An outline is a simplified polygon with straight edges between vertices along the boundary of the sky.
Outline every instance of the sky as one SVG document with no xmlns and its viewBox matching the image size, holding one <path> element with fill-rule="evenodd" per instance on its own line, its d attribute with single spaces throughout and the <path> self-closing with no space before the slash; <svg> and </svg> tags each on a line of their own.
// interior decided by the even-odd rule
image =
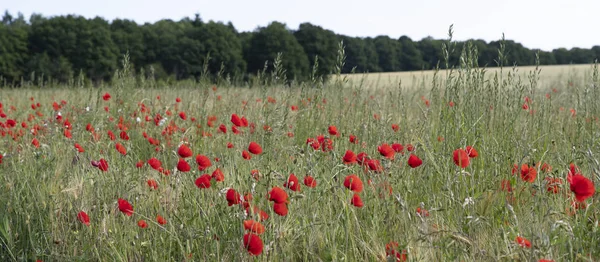
<svg viewBox="0 0 600 262">
<path fill-rule="evenodd" d="M 385 35 L 395 38 L 405 35 L 417 41 L 429 35 L 437 39 L 447 38 L 448 26 L 454 24 L 454 40 L 481 39 L 488 41 L 499 40 L 504 32 L 506 39 L 514 40 L 529 48 L 537 48 L 547 51 L 562 47 L 570 49 L 574 47 L 589 48 L 595 45 L 600 45 L 600 35 L 594 30 L 599 21 L 596 10 L 600 10 L 600 0 L 499 0 L 495 1 L 483 0 L 415 0 L 411 1 L 395 0 L 343 0 L 211 0 L 170 0 L 166 1 L 150 0 L 0 0 L 0 10 L 7 10 L 14 15 L 20 11 L 28 19 L 33 12 L 47 16 L 75 14 L 90 18 L 99 16 L 109 20 L 117 18 L 134 20 L 139 23 L 153 22 L 163 19 L 179 20 L 185 17 L 193 17 L 198 12 L 204 21 L 212 20 L 232 23 L 240 31 L 251 31 L 275 21 L 286 23 L 290 29 L 297 29 L 299 24 L 306 22 L 321 26 L 337 33 L 351 36 L 370 37 Z"/>
</svg>

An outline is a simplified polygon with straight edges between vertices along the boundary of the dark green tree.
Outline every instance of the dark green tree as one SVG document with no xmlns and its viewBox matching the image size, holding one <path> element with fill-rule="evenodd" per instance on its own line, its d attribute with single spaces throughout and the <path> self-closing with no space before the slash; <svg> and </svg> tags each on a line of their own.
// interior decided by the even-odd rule
<svg viewBox="0 0 600 262">
<path fill-rule="evenodd" d="M 591 49 L 573 48 L 569 51 L 571 59 L 571 62 L 575 64 L 581 64 L 590 63 L 594 62 L 595 54 Z"/>
<path fill-rule="evenodd" d="M 400 44 L 400 70 L 405 71 L 416 70 L 420 70 L 424 69 L 423 57 L 420 50 L 418 49 L 416 44 L 409 37 L 405 36 L 401 36 L 398 40 Z"/>
<path fill-rule="evenodd" d="M 141 27 L 135 22 L 130 20 L 114 19 L 110 25 L 111 37 L 117 48 L 119 57 L 121 57 L 127 53 L 129 53 L 130 60 L 136 70 L 138 70 L 145 64 L 145 56 L 146 50 L 144 38 L 144 33 Z"/>
<path fill-rule="evenodd" d="M 304 23 L 300 25 L 298 30 L 293 33 L 298 42 L 303 48 L 310 62 L 310 67 L 313 67 L 315 62 L 315 57 L 318 56 L 319 65 L 317 73 L 322 76 L 330 73 L 333 69 L 335 65 L 339 40 L 333 31 L 322 29 L 322 27 L 313 25 L 309 23 Z"/>
<path fill-rule="evenodd" d="M 569 64 L 571 63 L 571 59 L 570 54 L 568 50 L 564 48 L 557 48 L 559 49 L 554 49 L 552 52 L 556 60 L 557 64 Z"/>
<path fill-rule="evenodd" d="M 20 77 L 24 76 L 27 72 L 26 68 L 26 64 L 29 58 L 28 39 L 29 28 L 21 15 L 15 20 L 13 16 L 6 12 L 0 24 L 0 76 L 4 77 L 9 83 L 14 83 L 20 80 Z"/>
<path fill-rule="evenodd" d="M 215 74 L 221 69 L 222 64 L 226 73 L 238 74 L 246 71 L 246 63 L 243 58 L 242 44 L 234 28 L 230 25 L 211 21 L 201 26 L 194 26 L 194 29 L 189 31 L 187 36 L 201 42 L 204 48 L 204 56 L 210 54 L 209 69 L 210 73 Z"/>
<path fill-rule="evenodd" d="M 202 70 L 202 66 L 204 59 L 204 48 L 198 41 L 194 41 L 184 36 L 187 30 L 194 27 L 190 21 L 185 21 L 175 22 L 171 20 L 161 20 L 153 24 L 147 24 L 143 25 L 144 41 L 146 44 L 146 50 L 145 65 L 153 65 L 157 70 L 157 65 L 160 65 L 160 71 L 164 71 L 167 75 L 172 75 L 179 79 L 185 78 L 191 75 L 190 71 L 196 71 L 198 76 Z"/>
<path fill-rule="evenodd" d="M 247 71 L 251 73 L 255 73 L 263 69 L 265 62 L 269 62 L 269 70 L 273 69 L 272 65 L 277 56 L 280 51 L 283 55 L 283 66 L 287 72 L 288 79 L 297 78 L 303 78 L 308 76 L 309 68 L 309 61 L 307 56 L 302 47 L 290 31 L 286 28 L 285 24 L 277 22 L 273 22 L 266 27 L 261 27 L 255 31 L 251 39 L 247 50 L 245 50 L 244 57 L 248 65 Z"/>
<path fill-rule="evenodd" d="M 374 40 L 375 39 L 369 38 L 365 38 L 364 41 L 364 46 L 365 54 L 367 59 L 367 63 L 366 68 L 367 68 L 367 72 L 380 72 L 383 70 L 380 66 L 379 60 L 380 60 Z"/>
<path fill-rule="evenodd" d="M 349 73 L 354 67 L 357 72 L 367 72 L 367 57 L 365 52 L 365 48 L 364 41 L 360 38 L 356 38 L 340 35 L 342 36 L 338 36 L 344 44 L 345 48 L 346 59 L 344 67 L 342 70 L 342 73 Z"/>
<path fill-rule="evenodd" d="M 109 80 L 117 67 L 118 55 L 118 51 L 116 46 L 112 40 L 108 22 L 101 18 L 87 19 L 70 15 L 64 16 L 54 17 L 50 19 L 32 19 L 31 32 L 29 36 L 30 47 L 31 52 L 35 54 L 40 54 L 45 52 L 49 57 L 52 60 L 62 57 L 66 58 L 73 67 L 74 71 L 82 70 L 87 76 L 93 80 Z"/>
<path fill-rule="evenodd" d="M 591 49 L 593 53 L 594 59 L 595 62 L 597 60 L 599 63 L 600 61 L 600 46 L 593 46 Z"/>
<path fill-rule="evenodd" d="M 387 36 L 378 36 L 373 40 L 375 47 L 379 60 L 379 65 L 382 71 L 386 72 L 401 71 L 401 64 L 399 51 L 401 50 L 401 46 L 400 42 L 392 39 Z"/>
<path fill-rule="evenodd" d="M 431 37 L 427 37 L 417 42 L 417 46 L 421 52 L 421 54 L 423 59 L 424 69 L 435 69 L 439 62 L 439 67 L 443 67 L 442 40 L 436 40 Z"/>
</svg>

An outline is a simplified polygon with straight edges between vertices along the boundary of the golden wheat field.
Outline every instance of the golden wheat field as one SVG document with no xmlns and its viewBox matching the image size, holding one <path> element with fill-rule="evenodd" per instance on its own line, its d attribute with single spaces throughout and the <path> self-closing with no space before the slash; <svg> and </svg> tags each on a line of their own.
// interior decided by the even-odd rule
<svg viewBox="0 0 600 262">
<path fill-rule="evenodd" d="M 343 74 L 342 76 L 355 83 L 363 83 L 364 86 L 370 88 L 383 86 L 390 87 L 396 87 L 401 84 L 404 87 L 418 87 L 429 86 L 432 82 L 435 76 L 437 80 L 444 80 L 451 70 L 425 70 L 421 71 L 394 72 L 378 73 L 367 73 Z M 540 78 L 539 85 L 552 84 L 558 81 L 570 78 L 591 77 L 593 65 L 589 64 L 579 64 L 575 65 L 561 65 L 531 66 L 509 67 L 500 68 L 498 67 L 484 69 L 487 80 L 491 79 L 496 75 L 500 76 L 500 72 L 506 78 L 510 75 L 516 78 L 520 78 L 525 82 L 530 73 L 540 70 L 539 78 Z"/>
</svg>

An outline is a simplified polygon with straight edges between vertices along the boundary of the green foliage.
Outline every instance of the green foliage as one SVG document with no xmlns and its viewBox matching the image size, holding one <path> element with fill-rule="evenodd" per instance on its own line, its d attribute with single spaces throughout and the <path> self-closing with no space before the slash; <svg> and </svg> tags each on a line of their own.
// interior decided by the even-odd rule
<svg viewBox="0 0 600 262">
<path fill-rule="evenodd" d="M 0 23 L 0 75 L 7 79 L 10 82 L 19 81 L 21 77 L 27 73 L 25 67 L 30 55 L 28 51 L 28 42 L 27 38 L 29 29 L 21 16 L 16 20 L 7 14 L 3 17 L 3 23 Z"/>
<path fill-rule="evenodd" d="M 260 71 L 271 72 L 276 55 L 281 53 L 281 65 L 288 80 L 301 79 L 327 79 L 334 69 L 337 56 L 337 46 L 340 41 L 344 41 L 346 58 L 342 73 L 411 71 L 460 66 L 459 56 L 471 44 L 477 51 L 476 66 L 496 66 L 501 41 L 470 40 L 466 42 L 453 42 L 455 52 L 449 53 L 446 64 L 442 47 L 444 41 L 427 37 L 415 42 L 405 35 L 396 40 L 386 36 L 360 38 L 340 35 L 316 25 L 304 23 L 296 30 L 289 30 L 284 24 L 275 22 L 251 32 L 238 32 L 232 24 L 212 21 L 204 22 L 199 14 L 176 21 L 168 19 L 141 25 L 126 19 L 116 19 L 110 22 L 98 17 L 91 19 L 73 15 L 49 17 L 34 13 L 27 22 L 21 13 L 14 17 L 6 10 L 0 25 L 0 75 L 3 83 L 10 85 L 20 85 L 22 80 L 37 84 L 46 81 L 66 83 L 81 72 L 90 82 L 96 85 L 111 79 L 120 64 L 120 60 L 124 54 L 129 53 L 133 75 L 143 72 L 146 77 L 151 73 L 153 78 L 167 82 L 188 79 L 218 82 L 226 78 L 246 81 L 262 77 Z M 537 53 L 540 65 L 590 63 L 600 58 L 600 46 L 595 46 L 590 49 L 576 48 L 569 49 L 559 48 L 550 52 L 529 48 L 507 39 L 504 43 L 503 65 L 535 65 Z"/>
<path fill-rule="evenodd" d="M 30 52 L 34 54 L 41 54 L 46 53 L 50 60 L 59 59 L 61 56 L 67 58 L 70 64 L 77 70 L 81 70 L 90 78 L 95 81 L 100 80 L 108 80 L 117 67 L 118 55 L 118 49 L 112 40 L 110 29 L 108 22 L 100 18 L 86 19 L 80 16 L 70 16 L 61 16 L 50 19 L 41 19 L 36 21 L 31 24 L 31 32 L 29 36 Z M 52 76 L 56 78 L 60 78 L 60 76 Z"/>
<path fill-rule="evenodd" d="M 263 69 L 265 62 L 269 61 L 268 70 L 273 70 L 273 63 L 279 53 L 283 53 L 283 67 L 287 70 L 287 79 L 302 78 L 308 76 L 309 72 L 309 63 L 307 55 L 290 30 L 288 30 L 284 24 L 277 22 L 273 22 L 266 27 L 262 27 L 257 30 L 249 41 L 249 44 L 244 52 L 244 56 L 248 64 L 248 72 L 255 73 Z"/>
<path fill-rule="evenodd" d="M 336 58 L 338 39 L 334 32 L 326 30 L 321 27 L 313 25 L 309 23 L 304 23 L 300 25 L 298 30 L 294 32 L 294 36 L 303 48 L 307 56 L 310 60 L 310 67 L 312 68 L 315 63 L 315 57 L 318 57 L 319 66 L 317 72 L 317 76 L 326 76 L 333 70 Z"/>
<path fill-rule="evenodd" d="M 379 60 L 379 65 L 382 71 L 386 72 L 401 71 L 400 57 L 401 48 L 401 43 L 392 39 L 387 36 L 378 36 L 373 40 L 375 47 Z"/>
<path fill-rule="evenodd" d="M 401 62 L 400 70 L 403 71 L 419 70 L 424 69 L 423 57 L 422 56 L 421 51 L 417 48 L 417 44 L 411 40 L 408 36 L 403 36 L 399 38 L 400 46 L 400 64 Z"/>
</svg>

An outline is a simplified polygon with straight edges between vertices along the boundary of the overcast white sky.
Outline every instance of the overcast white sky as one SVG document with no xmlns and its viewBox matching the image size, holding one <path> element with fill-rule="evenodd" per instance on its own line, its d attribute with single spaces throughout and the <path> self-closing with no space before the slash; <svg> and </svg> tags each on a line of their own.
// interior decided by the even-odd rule
<svg viewBox="0 0 600 262">
<path fill-rule="evenodd" d="M 549 50 L 560 47 L 572 48 L 577 47 L 590 48 L 595 45 L 600 45 L 600 34 L 597 27 L 599 21 L 597 13 L 600 8 L 600 0 L 499 0 L 495 1 L 483 0 L 414 0 L 410 1 L 396 0 L 343 0 L 293 0 L 171 0 L 165 1 L 149 0 L 0 0 L 0 10 L 5 9 L 14 14 L 21 11 L 27 19 L 33 13 L 39 13 L 45 16 L 76 14 L 88 17 L 102 16 L 106 19 L 123 18 L 132 19 L 139 23 L 152 22 L 166 18 L 176 20 L 199 13 L 204 21 L 213 20 L 226 22 L 231 21 L 239 31 L 250 31 L 274 21 L 284 22 L 292 29 L 296 29 L 301 22 L 309 22 L 341 34 L 353 36 L 368 36 L 387 35 L 394 38 L 405 35 L 417 40 L 427 36 L 438 38 L 445 38 L 449 24 L 454 24 L 455 32 L 455 39 L 462 40 L 473 38 L 489 41 L 499 39 L 504 32 L 506 37 L 521 43 L 528 48 L 539 48 L 543 50 Z"/>
</svg>

